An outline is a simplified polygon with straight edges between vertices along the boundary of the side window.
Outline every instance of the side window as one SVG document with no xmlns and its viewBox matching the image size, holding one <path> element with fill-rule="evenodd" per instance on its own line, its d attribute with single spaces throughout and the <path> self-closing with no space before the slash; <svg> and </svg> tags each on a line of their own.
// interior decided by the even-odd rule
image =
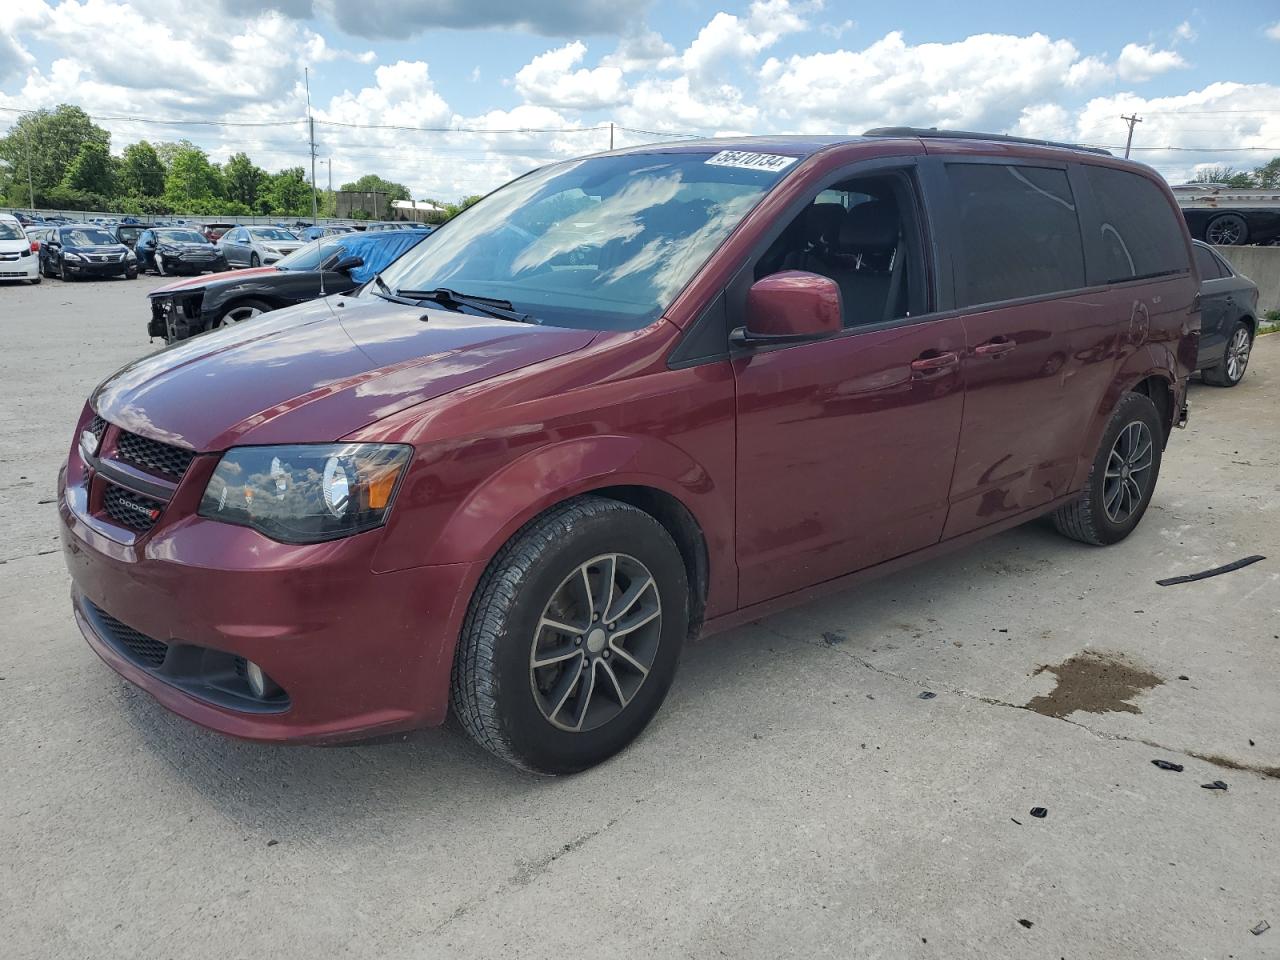
<svg viewBox="0 0 1280 960">
<path fill-rule="evenodd" d="M 1189 268 L 1184 239 L 1185 228 L 1163 192 L 1154 182 L 1137 173 L 1085 164 L 1084 172 L 1092 190 L 1100 221 L 1096 234 L 1091 240 L 1101 274 L 1090 279 L 1098 284 L 1179 273 Z"/>
<path fill-rule="evenodd" d="M 957 306 L 967 306 L 1056 293 L 1086 286 L 1083 243 L 1076 207 L 1066 172 L 1060 169 L 987 163 L 950 163 L 945 167 L 958 214 L 955 261 Z"/>
<path fill-rule="evenodd" d="M 1225 276 L 1217 260 L 1211 251 L 1206 248 L 1197 245 L 1193 245 L 1195 261 L 1201 280 L 1217 279 Z"/>
<path fill-rule="evenodd" d="M 1235 275 L 1234 270 L 1230 263 L 1221 256 L 1215 251 L 1210 251 L 1213 258 L 1217 263 L 1222 277 L 1231 277 Z"/>
<path fill-rule="evenodd" d="M 847 328 L 905 318 L 926 312 L 928 298 L 914 184 L 906 174 L 890 174 L 849 180 L 820 192 L 782 232 L 755 264 L 756 280 L 777 272 L 795 270 L 816 273 L 834 280 L 840 289 L 844 324 Z"/>
</svg>

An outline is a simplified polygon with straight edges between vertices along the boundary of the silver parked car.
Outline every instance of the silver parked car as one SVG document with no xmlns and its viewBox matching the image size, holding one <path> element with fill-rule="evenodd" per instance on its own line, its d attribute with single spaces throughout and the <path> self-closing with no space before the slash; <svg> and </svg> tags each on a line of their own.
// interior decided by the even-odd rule
<svg viewBox="0 0 1280 960">
<path fill-rule="evenodd" d="M 238 226 L 224 233 L 217 244 L 231 267 L 256 266 L 271 264 L 301 247 L 304 243 L 295 234 L 283 228 L 271 226 Z"/>
</svg>

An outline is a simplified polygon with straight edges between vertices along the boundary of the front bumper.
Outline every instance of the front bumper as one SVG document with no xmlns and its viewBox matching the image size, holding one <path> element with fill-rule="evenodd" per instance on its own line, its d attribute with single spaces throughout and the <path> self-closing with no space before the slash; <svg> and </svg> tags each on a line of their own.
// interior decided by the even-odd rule
<svg viewBox="0 0 1280 960">
<path fill-rule="evenodd" d="M 382 530 L 324 544 L 297 546 L 276 543 L 251 530 L 195 517 L 195 505 L 217 458 L 197 457 L 153 528 L 140 534 L 118 528 L 89 505 L 100 499 L 92 485 L 106 482 L 100 475 L 67 484 L 67 476 L 84 477 L 85 466 L 74 450 L 58 484 L 61 542 L 71 578 L 75 617 L 88 643 L 108 665 L 178 715 L 221 733 L 257 741 L 312 743 L 341 742 L 441 723 L 446 715 L 453 649 L 471 589 L 480 572 L 474 564 L 421 567 L 381 574 L 372 573 L 372 559 Z M 235 676 L 237 657 L 256 662 L 285 691 L 281 697 L 256 704 Z"/>
<path fill-rule="evenodd" d="M 131 273 L 136 273 L 137 267 L 136 262 L 120 261 L 102 262 L 71 261 L 67 260 L 63 263 L 68 276 L 97 277 L 123 276 Z"/>
<path fill-rule="evenodd" d="M 39 258 L 33 255 L 12 260 L 0 260 L 0 279 L 9 280 L 23 279 L 28 280 L 35 279 L 39 274 Z"/>
</svg>

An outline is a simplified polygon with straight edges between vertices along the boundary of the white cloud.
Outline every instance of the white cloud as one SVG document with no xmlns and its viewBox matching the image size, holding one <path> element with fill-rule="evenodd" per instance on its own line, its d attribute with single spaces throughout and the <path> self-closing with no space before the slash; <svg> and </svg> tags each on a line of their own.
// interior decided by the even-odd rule
<svg viewBox="0 0 1280 960">
<path fill-rule="evenodd" d="M 1269 39 L 1280 41 L 1280 20 L 1264 29 L 1264 33 Z"/>
<path fill-rule="evenodd" d="M 675 55 L 675 48 L 658 33 L 651 30 L 641 30 L 626 36 L 620 41 L 614 52 L 601 59 L 601 66 L 617 66 L 625 72 L 633 72 L 658 66 Z"/>
<path fill-rule="evenodd" d="M 721 65 L 750 60 L 775 43 L 784 35 L 804 30 L 808 25 L 799 8 L 788 0 L 753 0 L 746 18 L 720 11 L 704 26 L 679 59 L 679 66 L 693 83 L 710 85 L 718 82 Z"/>
<path fill-rule="evenodd" d="M 855 29 L 857 25 L 856 21 L 851 19 L 847 19 L 838 24 L 825 23 L 821 25 L 820 29 L 823 34 L 838 40 L 847 32 Z"/>
<path fill-rule="evenodd" d="M 540 54 L 515 74 L 515 88 L 527 102 L 540 105 L 582 110 L 599 109 L 618 105 L 624 98 L 623 70 L 617 66 L 603 66 L 592 69 L 573 69 L 586 56 L 587 46 L 576 39 L 565 46 Z"/>
<path fill-rule="evenodd" d="M 1197 31 L 1194 29 L 1189 21 L 1184 20 L 1174 29 L 1174 36 L 1176 40 L 1186 41 L 1190 42 L 1196 40 L 1198 36 Z"/>
<path fill-rule="evenodd" d="M 1188 64 L 1176 51 L 1155 49 L 1153 45 L 1141 45 L 1130 43 L 1124 46 L 1116 62 L 1116 73 L 1120 80 L 1132 82 L 1144 82 L 1160 74 L 1176 69 L 1186 68 Z"/>
</svg>

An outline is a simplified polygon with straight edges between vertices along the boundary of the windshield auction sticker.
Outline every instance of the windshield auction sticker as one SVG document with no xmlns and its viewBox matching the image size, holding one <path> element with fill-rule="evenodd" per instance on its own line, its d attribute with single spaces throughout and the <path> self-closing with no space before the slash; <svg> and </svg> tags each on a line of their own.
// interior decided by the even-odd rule
<svg viewBox="0 0 1280 960">
<path fill-rule="evenodd" d="M 797 158 L 771 154 L 726 150 L 716 154 L 706 160 L 706 164 L 720 166 L 759 170 L 767 172 L 780 172 L 796 162 Z"/>
</svg>

